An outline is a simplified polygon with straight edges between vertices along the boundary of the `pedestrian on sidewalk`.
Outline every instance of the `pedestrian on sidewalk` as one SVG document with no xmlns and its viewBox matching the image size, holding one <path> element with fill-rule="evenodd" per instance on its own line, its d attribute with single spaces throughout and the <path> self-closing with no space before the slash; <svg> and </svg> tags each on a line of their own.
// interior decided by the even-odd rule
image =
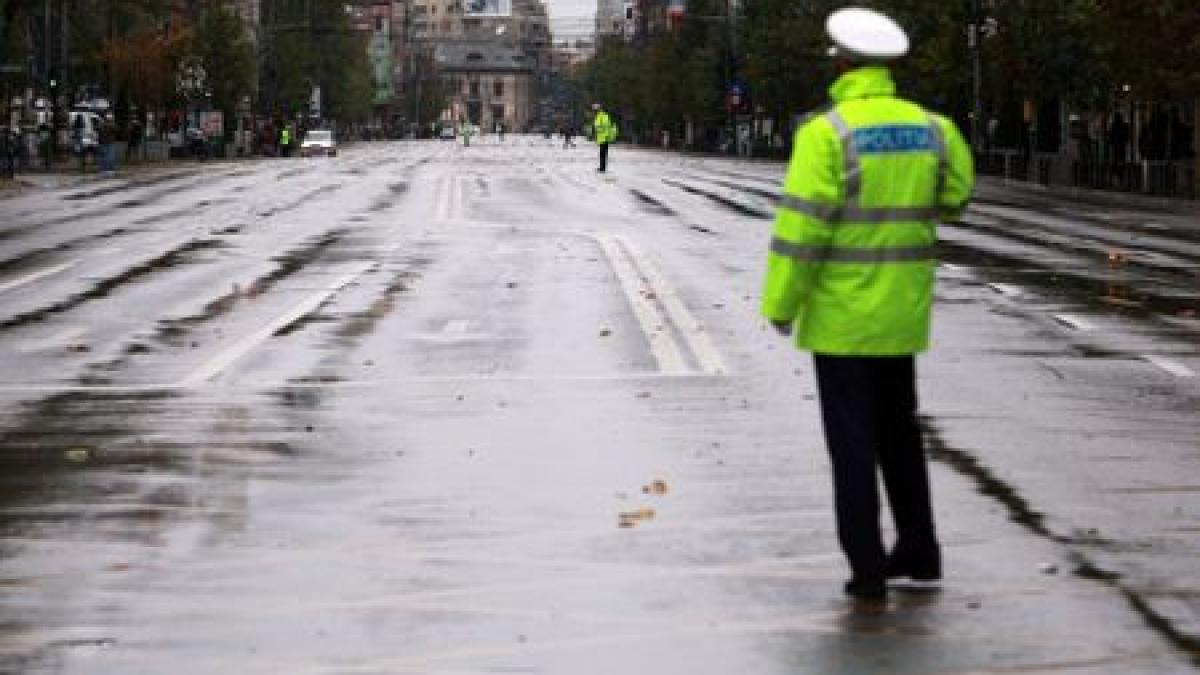
<svg viewBox="0 0 1200 675">
<path fill-rule="evenodd" d="M 572 148 L 576 147 L 573 139 L 575 132 L 573 124 L 567 123 L 563 128 L 563 149 Z"/>
<path fill-rule="evenodd" d="M 935 265 L 936 221 L 957 216 L 965 208 L 973 187 L 974 172 L 970 151 L 953 123 L 897 96 L 887 63 L 907 53 L 909 43 L 905 32 L 888 17 L 867 9 L 851 8 L 836 11 L 826 21 L 837 78 L 830 90 L 833 105 L 808 117 L 797 130 L 769 253 L 761 311 L 781 335 L 793 336 L 797 348 L 812 352 L 826 441 L 832 462 L 837 533 L 852 572 L 844 591 L 858 598 L 879 599 L 886 597 L 886 579 L 898 576 L 931 582 L 941 578 L 941 554 L 935 531 L 922 437 L 917 418 L 914 355 L 927 349 Z M 881 469 L 898 538 L 889 555 L 885 550 L 880 530 L 877 473 Z"/>
<path fill-rule="evenodd" d="M 616 125 L 600 103 L 593 103 L 594 116 L 592 122 L 592 127 L 595 140 L 599 147 L 599 163 L 598 172 L 606 173 L 609 145 L 616 140 L 618 133 Z"/>
<path fill-rule="evenodd" d="M 111 173 L 115 171 L 116 159 L 115 145 L 117 130 L 115 122 L 111 113 L 106 113 L 100 123 L 98 134 L 98 162 L 100 171 L 104 173 Z"/>
</svg>

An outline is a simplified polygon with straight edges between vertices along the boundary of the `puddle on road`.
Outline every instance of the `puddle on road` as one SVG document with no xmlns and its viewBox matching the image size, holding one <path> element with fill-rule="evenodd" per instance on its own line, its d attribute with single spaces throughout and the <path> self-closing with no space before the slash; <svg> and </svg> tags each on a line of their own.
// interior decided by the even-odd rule
<svg viewBox="0 0 1200 675">
<path fill-rule="evenodd" d="M 281 206 L 269 208 L 255 214 L 260 218 L 264 219 L 273 217 L 277 215 L 298 209 L 306 203 L 323 195 L 337 191 L 344 187 L 344 183 L 334 183 L 325 185 L 310 191 L 302 195 L 298 198 Z"/>
<path fill-rule="evenodd" d="M 431 263 L 429 258 L 412 258 L 409 262 L 410 266 L 395 273 L 382 292 L 365 311 L 350 314 L 335 334 L 344 343 L 351 342 L 374 331 L 379 322 L 394 311 L 396 302 L 399 296 L 409 290 L 414 280 L 420 278 L 420 269 Z"/>
<path fill-rule="evenodd" d="M 1098 535 L 1066 536 L 1053 533 L 1045 523 L 1045 514 L 1034 509 L 1015 487 L 999 477 L 968 452 L 950 447 L 944 440 L 938 428 L 931 418 L 922 415 L 920 423 L 930 458 L 945 464 L 972 482 L 980 493 L 992 498 L 1005 507 L 1011 520 L 1041 537 L 1067 547 L 1066 554 L 1073 561 L 1075 577 L 1102 584 L 1118 592 L 1149 627 L 1181 651 L 1191 656 L 1195 664 L 1200 666 L 1200 637 L 1185 632 L 1151 606 L 1150 602 L 1142 593 L 1123 584 L 1123 577 L 1118 573 L 1102 569 L 1087 557 L 1080 548 L 1086 546 L 1096 546 L 1107 549 L 1121 544 L 1100 539 Z"/>
<path fill-rule="evenodd" d="M 1200 315 L 1200 297 L 1186 284 L 1177 285 L 1151 275 L 1135 276 L 1124 264 L 1112 269 L 1106 259 L 1097 259 L 1090 275 L 1086 266 L 1078 270 L 1065 268 L 1029 267 L 1030 260 L 1013 255 L 997 253 L 942 240 L 938 244 L 939 258 L 952 263 L 987 268 L 988 276 L 1005 282 L 1029 285 L 1046 298 L 1072 301 L 1113 312 L 1124 313 L 1140 318 L 1162 315 L 1189 317 Z"/>
<path fill-rule="evenodd" d="M 402 196 L 407 193 L 409 186 L 407 182 L 402 181 L 388 185 L 388 194 L 382 197 L 376 198 L 369 207 L 368 211 L 376 213 L 392 208 Z"/>
<path fill-rule="evenodd" d="M 150 215 L 131 221 L 137 225 L 148 225 L 157 223 L 170 221 L 178 218 L 192 216 L 210 206 L 232 202 L 232 199 L 219 198 L 221 199 L 201 200 L 190 206 Z"/>
<path fill-rule="evenodd" d="M 70 251 L 86 244 L 144 231 L 118 227 L 96 234 L 75 238 L 52 246 L 30 250 L 16 256 L 0 261 L 0 275 L 18 273 L 33 266 L 39 262 L 41 258 L 45 258 Z"/>
<path fill-rule="evenodd" d="M 5 330 L 43 320 L 49 316 L 70 310 L 86 302 L 106 296 L 118 288 L 160 271 L 169 269 L 191 262 L 192 253 L 223 247 L 224 243 L 214 240 L 192 240 L 155 258 L 128 269 L 118 275 L 99 281 L 90 289 L 45 307 L 19 314 L 0 322 L 0 330 Z"/>
<path fill-rule="evenodd" d="M 631 194 L 635 197 L 642 206 L 644 210 L 654 215 L 671 216 L 676 215 L 676 212 L 659 201 L 642 191 L 637 189 L 630 189 Z"/>
<path fill-rule="evenodd" d="M 1055 535 L 1046 527 L 1044 514 L 1034 509 L 1024 497 L 1011 485 L 996 476 L 991 470 L 970 454 L 950 447 L 943 439 L 939 430 L 930 418 L 921 416 L 920 423 L 930 457 L 949 466 L 972 481 L 979 492 L 996 500 L 1007 508 L 1010 520 L 1021 525 L 1045 538 L 1056 539 Z"/>
<path fill-rule="evenodd" d="M 128 191 L 134 189 L 154 186 L 183 179 L 195 174 L 191 172 L 183 172 L 162 175 L 140 180 L 131 181 L 115 185 L 111 185 L 91 190 L 67 194 L 61 198 L 65 201 L 80 201 L 93 199 L 99 197 Z"/>
<path fill-rule="evenodd" d="M 241 300 L 253 298 L 267 292 L 281 281 L 290 277 L 325 254 L 332 248 L 340 243 L 346 232 L 342 227 L 327 232 L 294 249 L 272 259 L 278 266 L 266 275 L 255 280 L 244 288 L 235 284 L 229 292 L 207 303 L 200 313 L 175 319 L 161 320 L 152 339 L 168 346 L 179 347 L 185 343 L 185 338 L 195 327 L 230 313 Z"/>
<path fill-rule="evenodd" d="M 661 182 L 691 194 L 705 197 L 741 215 L 757 218 L 768 218 L 773 217 L 773 213 L 738 201 L 722 195 L 676 181 L 664 178 Z"/>
</svg>

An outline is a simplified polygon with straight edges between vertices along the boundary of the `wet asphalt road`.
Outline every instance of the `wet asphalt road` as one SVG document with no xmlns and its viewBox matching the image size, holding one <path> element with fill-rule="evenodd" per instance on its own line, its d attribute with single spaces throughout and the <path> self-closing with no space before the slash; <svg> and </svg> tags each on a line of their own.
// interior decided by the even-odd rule
<svg viewBox="0 0 1200 675">
<path fill-rule="evenodd" d="M 1088 204 L 986 182 L 964 222 L 944 227 L 934 349 L 919 365 L 948 577 L 939 593 L 897 589 L 886 607 L 849 605 L 839 594 L 845 571 L 832 531 L 828 478 L 810 365 L 756 318 L 758 286 L 782 164 L 685 157 L 616 147 L 608 177 L 593 172 L 594 146 L 565 150 L 536 137 L 460 146 L 446 142 L 354 145 L 336 159 L 172 166 L 107 180 L 56 180 L 0 199 L 0 673 L 1193 673 L 1200 651 L 1200 317 L 1200 228 L 1194 215 Z"/>
</svg>

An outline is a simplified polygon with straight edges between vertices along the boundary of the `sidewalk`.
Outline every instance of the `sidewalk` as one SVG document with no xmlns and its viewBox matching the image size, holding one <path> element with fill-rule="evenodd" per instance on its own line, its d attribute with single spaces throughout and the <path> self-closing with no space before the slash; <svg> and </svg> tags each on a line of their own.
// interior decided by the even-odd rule
<svg viewBox="0 0 1200 675">
<path fill-rule="evenodd" d="M 1156 197 L 1134 193 L 1096 190 L 1058 186 L 1045 186 L 1035 182 L 1013 180 L 992 176 L 978 176 L 976 194 L 985 198 L 990 195 L 1006 193 L 1014 193 L 1033 198 L 1050 198 L 1094 206 L 1118 208 L 1122 209 L 1155 211 L 1191 217 L 1200 216 L 1200 201 Z"/>
</svg>

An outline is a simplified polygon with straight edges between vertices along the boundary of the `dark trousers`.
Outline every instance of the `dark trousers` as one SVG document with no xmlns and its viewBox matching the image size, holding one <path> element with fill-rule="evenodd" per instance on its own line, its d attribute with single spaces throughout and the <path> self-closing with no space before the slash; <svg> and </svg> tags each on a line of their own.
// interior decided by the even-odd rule
<svg viewBox="0 0 1200 675">
<path fill-rule="evenodd" d="M 847 357 L 814 355 L 826 440 L 832 461 L 838 538 L 855 577 L 875 581 L 884 577 L 886 555 L 880 530 L 877 467 L 882 471 L 886 491 L 898 537 L 894 551 L 915 558 L 936 558 L 939 554 L 934 525 L 923 443 L 916 416 L 917 406 L 914 357 Z"/>
<path fill-rule="evenodd" d="M 598 145 L 600 150 L 599 159 L 599 171 L 603 172 L 606 171 L 607 162 L 609 147 L 609 143 L 602 143 Z"/>
</svg>

